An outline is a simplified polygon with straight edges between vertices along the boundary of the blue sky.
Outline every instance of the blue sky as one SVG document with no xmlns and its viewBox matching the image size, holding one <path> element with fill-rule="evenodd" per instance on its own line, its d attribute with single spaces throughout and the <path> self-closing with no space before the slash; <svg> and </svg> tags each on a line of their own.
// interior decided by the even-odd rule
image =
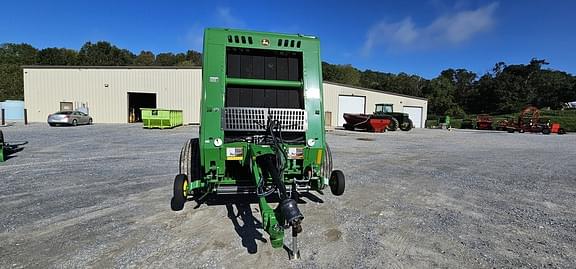
<svg viewBox="0 0 576 269">
<path fill-rule="evenodd" d="M 511 0 L 505 1 L 445 1 L 435 0 L 413 1 L 241 1 L 117 1 L 100 0 L 96 1 L 11 1 L 3 3 L 0 12 L 0 42 L 29 43 L 38 48 L 53 47 L 79 48 L 87 41 L 105 40 L 136 53 L 144 49 L 156 52 L 181 52 L 190 49 L 201 51 L 202 32 L 205 27 L 223 27 L 315 35 L 321 38 L 323 60 L 336 64 L 351 64 L 357 68 L 396 73 L 403 72 L 433 78 L 446 68 L 464 68 L 482 74 L 490 70 L 496 62 L 503 61 L 510 64 L 527 62 L 534 57 L 545 59 L 551 63 L 548 67 L 576 74 L 576 1 Z"/>
</svg>

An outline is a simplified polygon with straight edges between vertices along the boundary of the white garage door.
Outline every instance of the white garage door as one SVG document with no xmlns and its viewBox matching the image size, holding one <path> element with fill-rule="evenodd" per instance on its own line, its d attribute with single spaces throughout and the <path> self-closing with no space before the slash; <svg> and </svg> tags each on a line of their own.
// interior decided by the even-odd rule
<svg viewBox="0 0 576 269">
<path fill-rule="evenodd" d="M 365 113 L 365 97 L 361 96 L 339 96 L 338 103 L 338 126 L 342 126 L 345 122 L 343 115 L 345 113 Z"/>
<path fill-rule="evenodd" d="M 404 113 L 408 113 L 409 117 L 412 121 L 415 128 L 422 128 L 422 112 L 423 108 L 421 107 L 410 107 L 406 106 L 402 109 Z"/>
</svg>

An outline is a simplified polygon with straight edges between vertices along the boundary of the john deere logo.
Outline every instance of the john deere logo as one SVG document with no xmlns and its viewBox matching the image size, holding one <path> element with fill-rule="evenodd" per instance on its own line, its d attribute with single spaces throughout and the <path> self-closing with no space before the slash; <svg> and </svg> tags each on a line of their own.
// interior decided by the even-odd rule
<svg viewBox="0 0 576 269">
<path fill-rule="evenodd" d="M 265 46 L 269 46 L 269 40 L 267 39 L 262 39 L 261 42 L 262 45 Z"/>
</svg>

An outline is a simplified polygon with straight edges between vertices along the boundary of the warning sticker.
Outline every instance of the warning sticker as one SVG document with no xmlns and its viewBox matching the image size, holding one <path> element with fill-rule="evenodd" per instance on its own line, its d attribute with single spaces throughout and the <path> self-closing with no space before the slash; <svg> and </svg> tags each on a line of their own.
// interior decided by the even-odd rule
<svg viewBox="0 0 576 269">
<path fill-rule="evenodd" d="M 304 157 L 303 152 L 303 148 L 297 147 L 299 148 L 288 148 L 288 159 L 303 159 Z"/>
<path fill-rule="evenodd" d="M 242 160 L 243 158 L 243 148 L 241 147 L 237 148 L 226 148 L 226 152 L 227 160 Z"/>
</svg>

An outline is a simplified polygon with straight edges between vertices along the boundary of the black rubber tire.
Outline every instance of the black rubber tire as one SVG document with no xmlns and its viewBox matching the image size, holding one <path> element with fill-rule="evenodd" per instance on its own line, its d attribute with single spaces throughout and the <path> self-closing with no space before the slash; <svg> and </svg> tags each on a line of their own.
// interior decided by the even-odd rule
<svg viewBox="0 0 576 269">
<path fill-rule="evenodd" d="M 523 129 L 519 129 L 519 133 L 523 133 L 526 131 Z"/>
<path fill-rule="evenodd" d="M 512 128 L 508 128 L 507 131 L 509 133 L 513 133 L 516 131 Z"/>
<path fill-rule="evenodd" d="M 551 132 L 552 131 L 548 128 L 544 128 L 543 130 L 542 128 L 542 134 L 549 135 Z"/>
<path fill-rule="evenodd" d="M 410 131 L 413 127 L 413 123 L 410 119 L 406 119 L 408 120 L 400 125 L 400 129 L 403 131 Z"/>
<path fill-rule="evenodd" d="M 182 210 L 187 199 L 187 195 L 184 195 L 184 184 L 188 184 L 188 180 L 186 175 L 182 174 L 177 174 L 174 180 L 174 182 L 173 197 L 171 201 L 171 209 L 175 211 L 179 211 Z"/>
<path fill-rule="evenodd" d="M 393 117 L 390 117 L 391 122 L 390 123 L 387 127 L 387 131 L 396 131 L 398 129 L 399 123 L 397 119 Z"/>
<path fill-rule="evenodd" d="M 0 145 L 2 145 L 3 147 L 4 142 L 4 138 L 3 133 L 0 129 Z"/>
<path fill-rule="evenodd" d="M 185 174 L 190 181 L 195 180 L 201 179 L 202 175 L 200 160 L 199 138 L 193 138 L 188 141 L 182 148 L 180 156 L 180 174 Z"/>
<path fill-rule="evenodd" d="M 88 124 L 88 125 L 92 125 L 93 124 L 93 120 L 94 119 L 90 118 Z"/>
<path fill-rule="evenodd" d="M 345 130 L 353 131 L 354 129 L 355 128 L 351 125 L 347 123 L 346 122 L 343 126 Z"/>
<path fill-rule="evenodd" d="M 331 150 L 328 144 L 329 143 L 325 143 L 326 147 L 326 150 L 324 156 L 324 160 L 323 164 L 321 168 L 321 176 L 325 178 L 329 178 L 332 172 L 333 166 Z"/>
<path fill-rule="evenodd" d="M 77 121 L 75 118 L 72 122 L 72 126 L 77 126 Z"/>
<path fill-rule="evenodd" d="M 338 170 L 333 170 L 329 182 L 332 194 L 336 196 L 339 196 L 343 194 L 345 190 L 345 177 L 342 171 Z"/>
<path fill-rule="evenodd" d="M 558 133 L 558 135 L 562 135 L 567 133 L 566 132 L 564 128 L 559 128 Z"/>
</svg>

